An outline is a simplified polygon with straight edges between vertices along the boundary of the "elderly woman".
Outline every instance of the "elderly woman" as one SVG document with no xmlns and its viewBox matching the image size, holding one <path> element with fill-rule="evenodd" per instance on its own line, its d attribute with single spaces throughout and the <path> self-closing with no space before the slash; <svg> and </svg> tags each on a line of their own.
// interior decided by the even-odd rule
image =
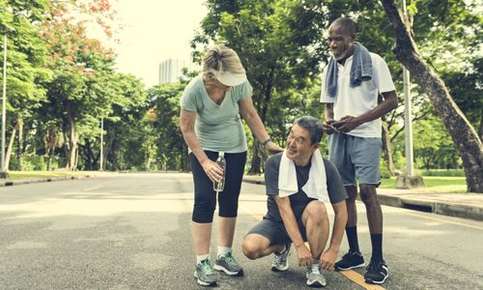
<svg viewBox="0 0 483 290">
<path fill-rule="evenodd" d="M 247 155 L 247 143 L 240 115 L 246 122 L 251 131 L 268 152 L 283 151 L 280 147 L 272 142 L 252 102 L 252 87 L 246 77 L 245 70 L 236 52 L 226 46 L 217 46 L 208 50 L 203 60 L 202 73 L 191 81 L 185 89 L 181 101 L 180 128 L 190 151 L 189 156 L 193 175 L 195 200 L 192 218 L 192 235 L 197 262 L 194 275 L 200 285 L 207 286 L 216 284 L 217 276 L 214 269 L 232 276 L 242 275 L 243 271 L 233 256 L 231 249 L 234 235 L 240 189 Z M 217 198 L 219 209 L 219 234 L 218 251 L 214 266 L 210 263 L 209 254 L 212 222 Z M 213 182 L 221 180 L 224 171 L 215 161 L 222 151 L 226 160 L 225 177 L 225 187 L 217 196 L 213 188 Z"/>
</svg>

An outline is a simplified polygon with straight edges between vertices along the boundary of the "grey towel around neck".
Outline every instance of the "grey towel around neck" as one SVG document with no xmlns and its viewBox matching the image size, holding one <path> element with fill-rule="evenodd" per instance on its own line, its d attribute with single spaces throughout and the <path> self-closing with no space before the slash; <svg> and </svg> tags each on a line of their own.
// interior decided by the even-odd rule
<svg viewBox="0 0 483 290">
<path fill-rule="evenodd" d="M 354 47 L 351 71 L 350 72 L 350 83 L 351 87 L 355 87 L 360 85 L 363 81 L 372 80 L 373 70 L 371 57 L 369 51 L 361 44 L 355 41 Z M 338 68 L 336 59 L 332 56 L 329 61 L 328 67 L 326 75 L 325 82 L 327 92 L 330 97 L 335 97 L 337 92 L 337 88 Z"/>
</svg>

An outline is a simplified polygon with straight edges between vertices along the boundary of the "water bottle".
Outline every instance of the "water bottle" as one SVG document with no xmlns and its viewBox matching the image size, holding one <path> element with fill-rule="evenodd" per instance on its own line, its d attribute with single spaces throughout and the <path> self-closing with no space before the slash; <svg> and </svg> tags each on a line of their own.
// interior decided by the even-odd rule
<svg viewBox="0 0 483 290">
<path fill-rule="evenodd" d="M 219 152 L 219 155 L 216 161 L 217 165 L 221 167 L 223 171 L 223 175 L 220 181 L 216 182 L 218 181 L 213 182 L 213 189 L 218 193 L 222 191 L 223 191 L 225 182 L 225 174 L 226 162 L 224 156 L 224 152 Z"/>
</svg>

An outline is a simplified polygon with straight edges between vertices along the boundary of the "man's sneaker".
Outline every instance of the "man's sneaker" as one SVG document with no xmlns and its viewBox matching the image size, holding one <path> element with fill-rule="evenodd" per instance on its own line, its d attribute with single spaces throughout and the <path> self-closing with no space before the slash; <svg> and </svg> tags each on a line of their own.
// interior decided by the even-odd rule
<svg viewBox="0 0 483 290">
<path fill-rule="evenodd" d="M 310 266 L 312 267 L 308 267 L 306 275 L 307 280 L 306 283 L 307 286 L 319 288 L 324 287 L 328 284 L 327 283 L 324 276 L 323 275 L 320 270 L 320 267 Z"/>
<path fill-rule="evenodd" d="M 228 275 L 233 276 L 241 276 L 243 275 L 243 271 L 242 267 L 238 264 L 234 257 L 233 257 L 231 252 L 229 252 L 225 255 L 219 256 L 218 257 L 215 262 L 214 269 L 220 271 L 222 271 Z"/>
<path fill-rule="evenodd" d="M 350 251 L 348 253 L 343 256 L 341 260 L 336 263 L 335 264 L 335 269 L 341 271 L 358 268 L 365 266 L 364 259 L 360 252 Z"/>
<path fill-rule="evenodd" d="M 385 263 L 383 260 L 379 261 L 375 261 L 371 259 L 371 260 L 367 268 L 367 270 L 364 276 L 366 283 L 375 284 L 383 284 L 389 276 L 389 268 Z"/>
<path fill-rule="evenodd" d="M 287 271 L 289 267 L 288 262 L 288 258 L 291 244 L 285 244 L 285 249 L 278 254 L 274 253 L 274 258 L 272 262 L 272 266 L 271 270 L 275 272 L 280 272 Z"/>
<path fill-rule="evenodd" d="M 196 265 L 196 270 L 195 268 L 194 276 L 197 280 L 197 283 L 202 286 L 212 286 L 216 285 L 217 279 L 217 275 L 213 268 L 209 259 L 205 259 Z"/>
</svg>

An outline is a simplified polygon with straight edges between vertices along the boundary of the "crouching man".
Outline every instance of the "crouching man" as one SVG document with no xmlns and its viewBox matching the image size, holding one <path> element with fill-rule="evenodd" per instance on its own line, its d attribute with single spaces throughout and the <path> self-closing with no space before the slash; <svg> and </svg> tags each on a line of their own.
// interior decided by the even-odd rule
<svg viewBox="0 0 483 290">
<path fill-rule="evenodd" d="M 250 259 L 257 259 L 274 253 L 274 258 L 272 264 L 272 271 L 287 271 L 289 267 L 287 259 L 292 243 L 296 252 L 299 266 L 306 266 L 306 285 L 314 287 L 321 287 L 326 286 L 326 281 L 323 275 L 323 271 L 332 271 L 339 249 L 347 221 L 347 213 L 345 200 L 347 196 L 339 174 L 331 162 L 322 158 L 319 148 L 319 143 L 323 133 L 323 125 L 318 119 L 305 115 L 294 122 L 287 139 L 287 146 L 284 152 L 274 155 L 267 160 L 265 167 L 265 176 L 268 211 L 261 222 L 251 229 L 244 239 L 242 245 L 243 253 Z M 326 205 L 329 201 L 332 205 L 335 215 L 330 244 L 326 247 L 329 236 L 329 222 Z M 309 247 L 305 244 L 307 240 Z"/>
</svg>

